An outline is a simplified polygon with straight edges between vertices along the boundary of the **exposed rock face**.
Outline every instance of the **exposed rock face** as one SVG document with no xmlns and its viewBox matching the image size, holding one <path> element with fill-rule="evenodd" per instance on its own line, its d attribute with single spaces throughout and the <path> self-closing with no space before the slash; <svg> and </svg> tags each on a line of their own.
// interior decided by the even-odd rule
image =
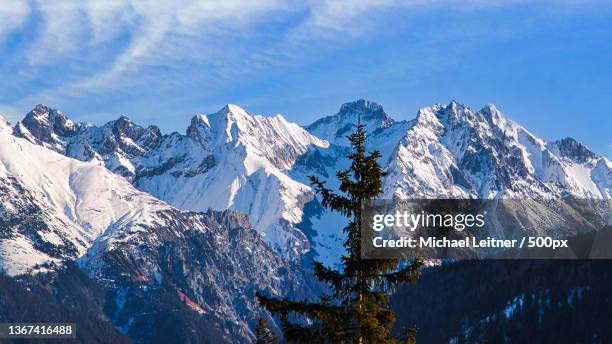
<svg viewBox="0 0 612 344">
<path fill-rule="evenodd" d="M 67 118 L 60 111 L 38 104 L 33 110 L 28 113 L 25 117 L 15 129 L 18 134 L 25 136 L 32 135 L 28 137 L 35 140 L 40 144 L 44 143 L 53 146 L 60 143 L 60 137 L 67 137 L 74 136 L 78 130 L 78 124 Z"/>
<path fill-rule="evenodd" d="M 353 102 L 342 104 L 339 112 L 334 115 L 325 117 L 307 126 L 306 130 L 323 139 L 333 142 L 339 141 L 347 144 L 346 136 L 352 132 L 353 126 L 359 117 L 362 124 L 366 125 L 366 131 L 370 133 L 376 130 L 388 127 L 395 122 L 384 110 L 382 106 L 374 102 L 361 99 Z"/>
<path fill-rule="evenodd" d="M 555 151 L 559 157 L 565 158 L 569 160 L 581 163 L 585 163 L 592 159 L 597 159 L 597 155 L 592 152 L 585 146 L 574 139 L 570 137 L 557 141 L 553 142 L 549 145 L 551 150 Z"/>
<path fill-rule="evenodd" d="M 126 225 L 117 230 L 110 230 L 98 238 L 89 252 L 78 261 L 82 269 L 116 293 L 118 302 L 115 312 L 116 326 L 129 329 L 132 324 L 140 324 L 151 321 L 143 310 L 151 305 L 142 305 L 137 300 L 148 299 L 151 293 L 170 292 L 176 295 L 194 312 L 210 320 L 225 331 L 224 337 L 228 340 L 251 338 L 250 324 L 262 313 L 255 297 L 255 291 L 261 291 L 276 295 L 298 295 L 303 297 L 308 293 L 307 289 L 296 290 L 300 285 L 301 271 L 295 271 L 273 252 L 250 226 L 247 216 L 232 211 L 216 212 L 210 211 L 205 214 L 189 213 L 171 210 L 158 212 L 160 223 L 145 225 Z"/>
</svg>

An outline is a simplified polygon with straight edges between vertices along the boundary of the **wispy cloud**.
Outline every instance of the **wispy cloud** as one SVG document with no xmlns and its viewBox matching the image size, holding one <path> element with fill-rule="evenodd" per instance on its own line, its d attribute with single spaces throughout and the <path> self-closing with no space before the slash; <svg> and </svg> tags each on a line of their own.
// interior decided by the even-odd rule
<svg viewBox="0 0 612 344">
<path fill-rule="evenodd" d="M 11 32 L 21 26 L 27 17 L 30 10 L 28 3 L 24 1 L 0 0 L 0 42 Z"/>
<path fill-rule="evenodd" d="M 184 57 L 191 52 L 195 53 L 202 48 L 201 41 L 207 37 L 223 35 L 226 31 L 245 29 L 262 15 L 273 11 L 289 9 L 282 1 L 270 0 L 242 2 L 233 0 L 219 1 L 101 1 L 97 0 L 48 2 L 43 0 L 36 3 L 36 9 L 40 14 L 43 23 L 40 34 L 32 46 L 29 61 L 32 66 L 55 63 L 66 56 L 90 49 L 105 48 L 100 46 L 106 44 L 116 45 L 111 61 L 104 61 L 100 69 L 80 80 L 71 87 L 78 90 L 101 87 L 111 84 L 123 73 L 138 70 L 143 67 L 154 65 L 161 65 Z M 192 44 L 184 45 L 176 44 L 180 41 L 190 40 Z M 114 41 L 119 39 L 127 40 L 124 45 Z"/>
<path fill-rule="evenodd" d="M 153 87 L 152 80 L 159 85 L 175 85 L 183 87 L 196 87 L 196 80 L 201 83 L 229 82 L 276 65 L 290 64 L 304 56 L 307 51 L 320 44 L 339 44 L 376 31 L 385 26 L 384 16 L 398 9 L 412 11 L 446 7 L 464 11 L 481 8 L 528 2 L 521 0 L 486 1 L 482 0 L 341 0 L 331 1 L 309 0 L 302 2 L 287 0 L 264 0 L 252 1 L 232 0 L 214 1 L 192 0 L 128 0 L 30 1 L 0 0 L 0 41 L 12 34 L 28 32 L 27 38 L 19 42 L 20 55 L 2 57 L 26 63 L 14 62 L 11 73 L 29 76 L 35 82 L 49 74 L 61 74 L 61 85 L 51 81 L 49 86 L 44 83 L 18 100 L 24 104 L 92 93 L 117 92 L 140 87 Z"/>
</svg>

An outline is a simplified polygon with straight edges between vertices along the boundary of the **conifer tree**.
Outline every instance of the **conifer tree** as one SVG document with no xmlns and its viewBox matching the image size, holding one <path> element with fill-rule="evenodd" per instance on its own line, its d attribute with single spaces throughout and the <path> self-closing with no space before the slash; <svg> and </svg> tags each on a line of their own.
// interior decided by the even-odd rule
<svg viewBox="0 0 612 344">
<path fill-rule="evenodd" d="M 345 247 L 347 252 L 343 255 L 340 270 L 324 266 L 321 262 L 314 262 L 314 273 L 319 280 L 330 286 L 330 293 L 322 296 L 319 302 L 295 301 L 284 299 L 271 298 L 258 294 L 259 303 L 274 315 L 278 315 L 285 338 L 289 342 L 312 343 L 357 343 L 361 344 L 398 343 L 414 343 L 416 330 L 412 328 L 405 330 L 404 338 L 396 338 L 391 335 L 391 330 L 395 321 L 395 316 L 389 305 L 389 296 L 400 283 L 407 282 L 415 283 L 418 278 L 422 260 L 404 261 L 397 259 L 361 259 L 361 235 L 360 226 L 362 219 L 361 204 L 366 201 L 377 198 L 382 192 L 382 177 L 386 174 L 376 160 L 381 156 L 377 150 L 367 155 L 365 146 L 366 138 L 365 126 L 358 120 L 354 132 L 348 137 L 353 150 L 348 157 L 351 163 L 347 169 L 337 172 L 340 183 L 339 194 L 325 186 L 325 182 L 313 176 L 309 178 L 316 191 L 321 197 L 323 206 L 341 214 L 349 219 L 348 225 L 343 229 L 346 234 Z"/>
<path fill-rule="evenodd" d="M 256 327 L 255 333 L 256 339 L 251 343 L 256 344 L 273 344 L 278 343 L 277 336 L 268 328 L 268 324 L 267 320 L 263 318 L 259 318 Z"/>
</svg>

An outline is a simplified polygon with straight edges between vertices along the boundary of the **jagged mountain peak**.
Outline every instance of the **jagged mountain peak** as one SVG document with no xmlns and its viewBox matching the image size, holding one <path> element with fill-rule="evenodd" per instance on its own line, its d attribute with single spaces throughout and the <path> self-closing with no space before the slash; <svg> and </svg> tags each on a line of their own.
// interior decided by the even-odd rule
<svg viewBox="0 0 612 344">
<path fill-rule="evenodd" d="M 501 112 L 501 110 L 494 104 L 492 103 L 484 105 L 481 109 L 480 112 L 484 114 L 487 114 L 492 117 L 504 117 L 504 116 Z"/>
<path fill-rule="evenodd" d="M 133 128 L 137 128 L 140 127 L 140 126 L 131 121 L 127 115 L 122 115 L 116 120 L 108 122 L 108 124 L 115 128 L 116 128 L 124 132 L 126 132 Z"/>
<path fill-rule="evenodd" d="M 604 198 L 609 197 L 609 171 L 604 158 L 599 157 L 571 138 L 548 144 L 517 123 L 508 118 L 494 105 L 490 104 L 477 111 L 453 100 L 447 105 L 439 104 L 421 109 L 415 122 L 396 150 L 396 158 L 392 163 L 392 177 L 386 182 L 396 195 L 407 197 L 418 195 L 426 197 L 560 197 L 570 194 L 577 197 L 587 197 Z"/>
<path fill-rule="evenodd" d="M 193 117 L 187 131 L 187 136 L 205 145 L 213 145 L 217 146 L 233 142 L 250 148 L 256 151 L 266 150 L 267 147 L 276 147 L 280 149 L 292 150 L 299 146 L 300 152 L 306 146 L 312 144 L 324 146 L 325 142 L 311 135 L 297 124 L 289 122 L 282 115 L 278 114 L 271 116 L 253 115 L 237 105 L 229 104 L 211 115 L 198 114 Z M 216 138 L 213 143 L 212 136 Z"/>
<path fill-rule="evenodd" d="M 44 104 L 38 104 L 25 116 L 47 117 L 51 116 L 56 113 L 62 113 L 55 109 L 51 108 L 48 106 Z"/>
<path fill-rule="evenodd" d="M 227 104 L 216 112 L 208 115 L 199 115 L 201 120 L 202 116 L 207 118 L 209 122 L 218 122 L 220 121 L 225 123 L 238 121 L 239 122 L 243 121 L 250 122 L 253 116 L 247 111 L 241 107 L 237 105 L 233 104 Z"/>
<path fill-rule="evenodd" d="M 233 104 L 227 104 L 216 112 L 209 114 L 197 114 L 193 117 L 187 130 L 187 136 L 203 143 L 208 141 L 204 138 L 213 134 L 205 132 L 224 133 L 227 137 L 227 142 L 235 138 L 232 134 L 232 126 L 237 127 L 233 130 L 245 130 L 254 120 L 253 116 L 244 109 L 237 105 Z"/>
<path fill-rule="evenodd" d="M 143 160 L 142 164 L 153 164 L 155 173 L 145 174 L 135 182 L 139 188 L 163 199 L 178 207 L 200 211 L 210 208 L 217 209 L 233 208 L 247 213 L 255 228 L 266 236 L 271 245 L 283 252 L 304 251 L 307 247 L 307 241 L 302 233 L 294 227 L 300 221 L 303 204 L 313 198 L 307 186 L 290 178 L 285 172 L 292 169 L 297 160 L 313 146 L 328 148 L 328 143 L 312 135 L 295 123 L 290 123 L 281 115 L 268 116 L 252 115 L 239 106 L 229 104 L 213 114 L 196 114 L 186 131 L 186 138 L 180 140 L 180 144 L 164 143 L 159 147 L 180 147 L 180 150 L 172 148 L 160 153 L 168 161 L 160 166 L 156 159 Z"/>
<path fill-rule="evenodd" d="M 119 143 L 123 143 L 124 146 L 129 146 L 132 142 L 125 142 L 125 137 L 136 143 L 141 148 L 143 152 L 152 149 L 158 144 L 162 137 L 161 131 L 158 126 L 152 125 L 145 127 L 141 126 L 133 122 L 125 115 L 121 115 L 118 119 L 107 123 L 103 128 L 109 128 L 112 132 Z"/>
<path fill-rule="evenodd" d="M 134 178 L 137 167 L 130 163 L 128 159 L 138 156 L 142 156 L 156 147 L 161 143 L 163 136 L 160 129 L 156 126 L 143 127 L 131 121 L 128 117 L 124 115 L 99 127 L 89 123 L 78 123 L 70 119 L 61 112 L 44 105 L 38 105 L 23 118 L 13 129 L 14 135 L 77 159 L 86 161 L 95 160 L 102 161 L 112 171 L 122 175 L 130 180 Z"/>
<path fill-rule="evenodd" d="M 569 159 L 576 162 L 583 163 L 598 156 L 590 150 L 583 144 L 570 137 L 567 137 L 560 140 L 555 141 L 548 144 L 548 147 L 555 152 L 558 156 Z"/>
<path fill-rule="evenodd" d="M 417 122 L 421 122 L 428 123 L 437 119 L 442 125 L 460 121 L 464 121 L 476 113 L 468 106 L 455 100 L 451 100 L 448 104 L 439 103 L 429 107 L 421 108 L 417 115 Z"/>
<path fill-rule="evenodd" d="M 82 133 L 93 128 L 107 130 L 118 136 L 122 135 L 131 139 L 135 140 L 144 133 L 158 137 L 162 136 L 161 130 L 157 126 L 153 125 L 146 127 L 141 126 L 130 120 L 128 116 L 122 114 L 118 119 L 108 122 L 99 128 L 92 124 L 88 123 L 79 123 L 71 119 L 62 112 L 43 104 L 39 104 L 33 109 L 15 126 L 16 135 L 25 137 L 30 136 L 42 142 L 52 144 L 64 141 L 69 137 Z"/>
<path fill-rule="evenodd" d="M 417 115 L 416 120 L 417 125 L 433 129 L 440 135 L 450 130 L 456 129 L 458 127 L 468 127 L 480 132 L 482 135 L 503 137 L 508 136 L 516 137 L 521 131 L 536 140 L 534 136 L 521 126 L 506 117 L 496 105 L 492 104 L 487 104 L 479 110 L 475 111 L 470 107 L 453 99 L 449 104 L 438 104 L 420 109 Z"/>
<path fill-rule="evenodd" d="M 337 115 L 344 116 L 348 116 L 361 115 L 363 120 L 369 121 L 374 119 L 378 120 L 382 122 L 388 122 L 393 121 L 385 112 L 382 105 L 375 102 L 363 99 L 358 99 L 358 100 L 351 102 L 344 103 L 341 107 Z"/>
<path fill-rule="evenodd" d="M 450 110 L 456 113 L 462 113 L 467 110 L 471 110 L 470 107 L 454 99 L 452 99 L 447 106 Z"/>
<path fill-rule="evenodd" d="M 39 103 L 38 105 L 27 114 L 22 121 L 18 122 L 14 130 L 26 137 L 31 135 L 40 141 L 50 144 L 56 144 L 58 140 L 58 136 L 71 136 L 77 133 L 79 125 L 75 122 L 67 117 L 60 111 Z"/>
<path fill-rule="evenodd" d="M 107 125 L 118 129 L 125 133 L 129 133 L 131 130 L 135 130 L 139 131 L 144 130 L 156 131 L 161 133 L 161 130 L 155 125 L 150 125 L 145 127 L 138 124 L 132 121 L 128 116 L 124 114 L 117 119 L 113 121 L 107 122 L 106 126 Z"/>
<path fill-rule="evenodd" d="M 193 116 L 190 122 L 190 126 L 196 125 L 200 123 L 203 123 L 207 125 L 208 126 L 210 126 L 209 120 L 207 115 L 205 114 L 197 114 Z"/>
<path fill-rule="evenodd" d="M 35 120 L 41 122 L 48 122 L 50 125 L 57 121 L 66 121 L 74 123 L 73 121 L 69 119 L 60 111 L 56 109 L 47 106 L 43 104 L 38 104 L 25 116 L 24 120 Z"/>
<path fill-rule="evenodd" d="M 249 114 L 246 110 L 239 106 L 235 104 L 228 103 L 220 110 L 220 112 L 222 111 L 234 114 L 242 115 L 243 116 L 249 116 Z"/>
<path fill-rule="evenodd" d="M 261 126 L 262 125 L 280 125 L 285 126 L 294 124 L 286 120 L 284 116 L 280 114 L 270 115 L 260 115 L 252 114 L 240 106 L 233 104 L 228 104 L 216 112 L 209 115 L 205 115 L 199 114 L 194 117 L 197 122 L 202 122 L 207 123 L 210 127 L 214 123 L 221 123 L 225 126 L 236 124 L 238 128 L 243 131 L 247 130 L 249 125 Z"/>
<path fill-rule="evenodd" d="M 305 127 L 308 131 L 318 137 L 326 140 L 330 142 L 341 143 L 347 143 L 346 137 L 350 132 L 354 124 L 360 116 L 362 124 L 366 125 L 366 131 L 370 133 L 378 129 L 388 127 L 396 122 L 384 111 L 382 105 L 368 100 L 360 99 L 355 101 L 346 103 L 341 106 L 339 112 L 333 115 L 322 118 Z"/>
</svg>

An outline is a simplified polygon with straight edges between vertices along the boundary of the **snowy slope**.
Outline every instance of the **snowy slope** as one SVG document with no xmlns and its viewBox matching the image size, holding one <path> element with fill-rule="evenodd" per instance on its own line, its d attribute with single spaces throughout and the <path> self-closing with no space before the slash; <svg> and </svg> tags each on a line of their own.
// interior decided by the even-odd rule
<svg viewBox="0 0 612 344">
<path fill-rule="evenodd" d="M 269 117 L 251 115 L 238 106 L 230 105 L 211 115 L 195 115 L 185 135 L 174 133 L 162 137 L 156 127 L 143 128 L 122 117 L 99 128 L 89 124 L 76 124 L 58 111 L 39 105 L 16 125 L 14 134 L 77 159 L 99 161 L 111 170 L 124 176 L 139 189 L 182 209 L 199 211 L 233 209 L 246 213 L 255 227 L 276 250 L 293 257 L 309 249 L 308 239 L 294 226 L 301 221 L 303 204 L 311 200 L 313 195 L 309 187 L 287 176 L 286 171 L 290 170 L 296 161 L 310 146 L 327 147 L 328 143 L 310 134 L 295 124 L 287 122 L 281 115 Z"/>
<path fill-rule="evenodd" d="M 251 226 L 246 215 L 231 211 L 198 213 L 179 210 L 137 189 L 125 178 L 108 170 L 96 159 L 86 162 L 66 157 L 54 151 L 12 135 L 12 127 L 0 116 L 0 268 L 11 275 L 52 269 L 64 260 L 76 260 L 81 268 L 110 291 L 121 294 L 123 306 L 114 314 L 113 323 L 125 333 L 141 321 L 150 321 L 150 312 L 140 300 L 152 298 L 169 290 L 193 310 L 193 316 L 206 318 L 226 340 L 244 342 L 253 337 L 248 323 L 253 323 L 261 311 L 253 293 L 260 290 L 273 295 L 302 294 L 309 289 L 302 285 L 301 272 L 296 272 L 271 249 Z M 160 300 L 160 307 L 176 307 L 165 297 Z M 162 320 L 164 313 L 155 315 Z"/>
<path fill-rule="evenodd" d="M 279 252 L 291 254 L 299 253 L 308 249 L 308 241 L 295 226 L 301 220 L 303 204 L 311 200 L 313 196 L 309 187 L 288 177 L 286 171 L 292 168 L 297 158 L 311 146 L 327 147 L 327 143 L 311 135 L 295 124 L 287 122 L 281 115 L 271 117 L 253 116 L 235 105 L 229 105 L 211 115 L 196 115 L 187 131 L 188 138 L 200 145 L 207 153 L 211 162 L 207 171 L 190 176 L 183 175 L 175 177 L 167 173 L 141 178 L 135 183 L 139 189 L 146 191 L 178 207 L 191 210 L 222 209 L 234 209 L 246 213 L 255 227 Z"/>
<path fill-rule="evenodd" d="M 154 219 L 153 213 L 157 210 L 168 206 L 149 195 L 137 191 L 124 179 L 94 162 L 86 163 L 67 158 L 43 147 L 31 144 L 25 140 L 11 135 L 10 128 L 4 125 L 0 137 L 0 178 L 2 182 L 0 213 L 3 221 L 0 253 L 1 265 L 6 267 L 10 273 L 22 272 L 36 263 L 41 263 L 48 259 L 76 258 L 84 253 L 96 237 L 119 218 L 135 218 L 142 224 Z"/>
</svg>

